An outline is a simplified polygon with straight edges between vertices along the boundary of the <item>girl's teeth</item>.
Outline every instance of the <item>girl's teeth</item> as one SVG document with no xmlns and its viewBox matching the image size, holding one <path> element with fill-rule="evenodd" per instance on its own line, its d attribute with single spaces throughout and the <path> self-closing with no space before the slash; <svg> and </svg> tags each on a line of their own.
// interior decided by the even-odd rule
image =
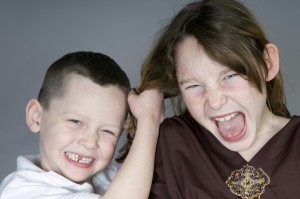
<svg viewBox="0 0 300 199">
<path fill-rule="evenodd" d="M 216 118 L 215 120 L 219 122 L 223 122 L 228 121 L 235 117 L 237 114 L 238 113 L 235 113 L 231 114 L 225 117 L 221 118 Z"/>
<path fill-rule="evenodd" d="M 91 158 L 80 158 L 79 155 L 68 152 L 66 152 L 67 157 L 74 161 L 81 162 L 79 163 L 84 163 L 88 164 L 92 162 L 94 160 Z"/>
</svg>

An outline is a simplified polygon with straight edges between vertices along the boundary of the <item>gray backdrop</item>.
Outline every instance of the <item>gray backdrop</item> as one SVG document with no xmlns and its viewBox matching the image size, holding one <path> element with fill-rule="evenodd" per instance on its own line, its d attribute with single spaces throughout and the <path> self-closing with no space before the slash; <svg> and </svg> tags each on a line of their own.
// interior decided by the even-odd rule
<svg viewBox="0 0 300 199">
<path fill-rule="evenodd" d="M 0 172 L 0 182 L 9 173 L 16 169 L 16 157 L 19 155 L 34 154 L 38 153 L 38 136 L 29 132 L 25 122 L 25 107 L 29 99 L 36 97 L 46 70 L 49 65 L 64 54 L 73 51 L 85 50 L 102 52 L 114 58 L 126 71 L 133 86 L 139 82 L 139 69 L 145 55 L 150 47 L 156 32 L 189 0 L 97 0 L 81 1 L 77 0 L 51 1 L 29 0 L 25 1 L 19 0 L 0 0 L 0 60 L 1 64 L 0 81 L 0 134 L 0 157 L 1 161 Z M 300 35 L 299 20 L 300 1 L 288 0 L 243 0 L 251 10 L 253 10 L 263 26 L 270 40 L 278 45 L 280 50 L 281 66 L 286 82 L 287 101 L 292 114 L 300 114 L 300 106 L 296 104 L 299 97 L 299 68 L 298 64 L 300 56 L 298 35 Z"/>
</svg>

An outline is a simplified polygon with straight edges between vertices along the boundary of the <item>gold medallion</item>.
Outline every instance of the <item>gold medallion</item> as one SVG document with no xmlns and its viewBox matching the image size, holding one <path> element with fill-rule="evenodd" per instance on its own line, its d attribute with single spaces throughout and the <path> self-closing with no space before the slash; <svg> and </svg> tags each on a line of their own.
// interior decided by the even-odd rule
<svg viewBox="0 0 300 199">
<path fill-rule="evenodd" d="M 239 196 L 243 199 L 260 199 L 260 195 L 264 192 L 264 187 L 270 183 L 270 179 L 268 175 L 260 168 L 256 169 L 256 168 L 247 164 L 248 165 L 245 165 L 240 169 L 232 172 L 230 176 L 225 183 L 230 188 L 231 192 L 238 196 Z"/>
</svg>

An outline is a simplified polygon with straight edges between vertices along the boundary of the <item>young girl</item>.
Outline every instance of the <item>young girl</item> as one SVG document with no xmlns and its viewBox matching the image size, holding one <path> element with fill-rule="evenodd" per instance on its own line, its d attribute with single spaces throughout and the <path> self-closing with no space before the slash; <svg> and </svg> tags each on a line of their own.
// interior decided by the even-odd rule
<svg viewBox="0 0 300 199">
<path fill-rule="evenodd" d="M 262 30 L 249 10 L 239 2 L 232 0 L 205 0 L 191 3 L 181 10 L 163 30 L 154 47 L 144 63 L 140 87 L 140 91 L 151 88 L 159 88 L 165 91 L 166 96 L 177 96 L 177 111 L 181 114 L 165 120 L 161 126 L 156 155 L 154 176 L 150 198 L 177 199 L 182 198 L 197 199 L 201 198 L 210 199 L 220 198 L 224 199 L 243 198 L 300 198 L 300 192 L 300 143 L 300 117 L 296 116 L 291 117 L 285 103 L 283 80 L 279 67 L 279 56 L 277 46 L 267 40 Z"/>
</svg>

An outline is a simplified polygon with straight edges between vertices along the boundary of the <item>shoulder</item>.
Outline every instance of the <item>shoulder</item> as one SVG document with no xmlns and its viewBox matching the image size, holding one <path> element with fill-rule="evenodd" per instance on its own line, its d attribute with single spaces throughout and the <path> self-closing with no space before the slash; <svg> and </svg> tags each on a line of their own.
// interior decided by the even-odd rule
<svg viewBox="0 0 300 199">
<path fill-rule="evenodd" d="M 159 140 L 159 144 L 168 145 L 180 145 L 183 143 L 189 143 L 193 140 L 198 139 L 199 136 L 201 136 L 202 132 L 206 132 L 207 130 L 199 124 L 193 119 L 191 115 L 187 114 L 186 114 L 178 116 L 174 116 L 170 118 L 166 118 L 161 125 L 160 129 Z"/>
<path fill-rule="evenodd" d="M 18 156 L 17 161 L 17 171 L 14 172 L 10 174 L 6 177 L 4 179 L 1 183 L 0 189 L 0 193 L 4 192 L 5 188 L 9 187 L 8 186 L 16 181 L 24 180 L 28 177 L 31 177 L 34 172 L 35 174 L 37 170 L 39 170 L 40 169 L 36 166 L 34 164 L 31 160 L 24 156 Z"/>
<path fill-rule="evenodd" d="M 56 174 L 56 177 L 54 172 L 50 173 L 46 172 L 44 174 L 33 171 L 20 170 L 22 171 L 17 171 L 9 176 L 9 178 L 5 179 L 1 185 L 0 196 L 1 199 L 12 198 L 25 198 L 37 199 L 48 198 L 52 196 L 55 198 L 69 196 L 67 197 L 71 199 L 80 198 L 91 199 L 95 199 L 99 197 L 99 195 L 94 193 L 93 187 L 87 183 L 81 184 L 77 184 L 66 179 L 63 179 L 63 177 Z"/>
<path fill-rule="evenodd" d="M 284 118 L 276 121 L 274 127 L 274 128 L 277 133 L 277 135 L 278 139 L 285 140 L 287 140 L 287 142 L 298 142 L 296 143 L 300 144 L 300 116 L 297 116 L 295 115 L 290 118 Z"/>
<path fill-rule="evenodd" d="M 300 116 L 295 115 L 293 116 L 288 120 L 287 121 L 283 126 L 282 130 L 285 131 L 292 131 L 297 132 L 295 131 L 300 131 Z"/>
<path fill-rule="evenodd" d="M 168 118 L 167 118 L 162 122 L 161 127 L 162 128 L 178 128 L 192 125 L 193 122 L 194 124 L 194 119 L 189 115 L 188 114 L 184 114 L 184 115 L 175 116 Z"/>
<path fill-rule="evenodd" d="M 19 156 L 17 159 L 17 170 L 6 177 L 4 179 L 1 184 L 0 190 L 1 196 L 0 198 L 16 198 L 26 193 L 28 192 L 32 192 L 31 186 L 27 186 L 33 184 L 35 180 L 33 179 L 40 179 L 40 175 L 38 175 L 40 169 L 30 160 L 30 158 L 23 156 Z M 27 191 L 24 193 L 24 189 L 25 190 Z"/>
<path fill-rule="evenodd" d="M 51 195 L 69 195 L 70 193 L 70 198 L 78 198 L 79 194 L 83 198 L 97 198 L 100 196 L 93 193 L 93 188 L 90 184 L 86 183 L 82 184 L 77 184 L 52 171 L 45 171 L 39 168 L 33 161 L 38 160 L 36 157 L 28 157 L 20 156 L 17 160 L 18 166 L 18 170 L 6 177 L 1 184 L 0 191 L 0 198 L 22 198 L 26 195 L 26 198 L 42 198 Z"/>
<path fill-rule="evenodd" d="M 161 133 L 166 134 L 172 133 L 172 134 L 176 133 L 180 133 L 183 131 L 188 133 L 189 132 L 195 132 L 197 128 L 198 129 L 202 127 L 193 119 L 191 115 L 187 114 L 184 114 L 184 115 L 169 117 L 171 118 L 166 118 L 161 125 L 160 129 Z"/>
<path fill-rule="evenodd" d="M 300 116 L 296 115 L 293 115 L 291 118 L 291 122 L 294 123 L 295 123 L 299 124 L 300 122 Z"/>
</svg>

